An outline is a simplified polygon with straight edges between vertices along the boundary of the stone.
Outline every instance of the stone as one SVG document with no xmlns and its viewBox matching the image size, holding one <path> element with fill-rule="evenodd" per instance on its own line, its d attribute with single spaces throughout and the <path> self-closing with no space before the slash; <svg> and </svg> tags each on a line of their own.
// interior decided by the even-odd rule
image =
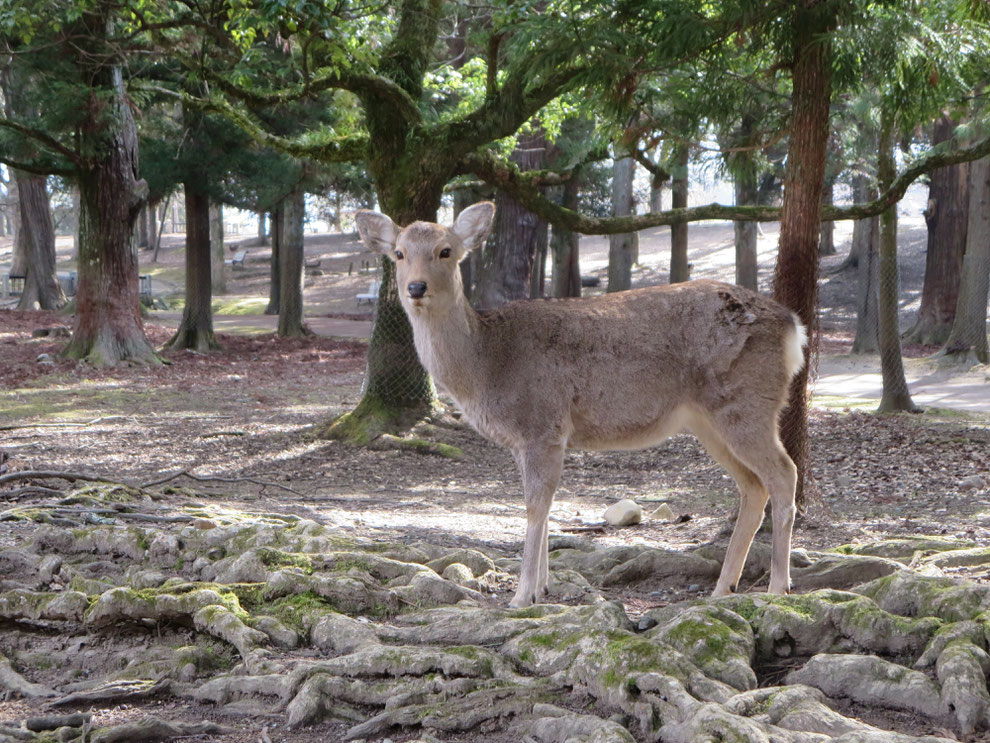
<svg viewBox="0 0 990 743">
<path fill-rule="evenodd" d="M 669 505 L 665 503 L 663 503 L 655 509 L 649 514 L 651 519 L 670 522 L 675 521 L 677 517 Z"/>
<path fill-rule="evenodd" d="M 603 517 L 610 526 L 621 527 L 629 526 L 641 523 L 643 516 L 643 511 L 641 507 L 633 501 L 629 499 L 623 499 L 608 507 L 605 511 Z"/>
<path fill-rule="evenodd" d="M 980 475 L 973 475 L 965 478 L 960 481 L 957 486 L 961 492 L 966 492 L 974 490 L 983 490 L 987 484 L 985 478 Z"/>
</svg>

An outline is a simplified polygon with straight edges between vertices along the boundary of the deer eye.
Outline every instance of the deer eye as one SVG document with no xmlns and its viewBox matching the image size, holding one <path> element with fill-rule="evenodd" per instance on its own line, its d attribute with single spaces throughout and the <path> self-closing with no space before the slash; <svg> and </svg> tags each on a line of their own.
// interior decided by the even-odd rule
<svg viewBox="0 0 990 743">
<path fill-rule="evenodd" d="M 450 248 L 445 248 L 440 251 L 439 256 L 441 258 L 449 258 L 451 253 L 451 252 Z"/>
<path fill-rule="evenodd" d="M 400 250 L 396 250 L 394 251 L 395 259 L 398 260 L 402 260 L 404 256 L 403 252 Z"/>
</svg>

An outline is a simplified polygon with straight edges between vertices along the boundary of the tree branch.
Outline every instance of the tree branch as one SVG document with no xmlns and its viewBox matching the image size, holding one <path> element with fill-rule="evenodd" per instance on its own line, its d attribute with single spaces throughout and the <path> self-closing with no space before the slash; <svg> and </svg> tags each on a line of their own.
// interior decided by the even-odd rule
<svg viewBox="0 0 990 743">
<path fill-rule="evenodd" d="M 348 90 L 363 99 L 372 98 L 379 102 L 389 104 L 405 119 L 411 123 L 419 123 L 423 119 L 414 99 L 404 89 L 382 76 L 361 74 L 339 75 L 336 70 L 310 79 L 298 85 L 291 86 L 278 91 L 268 92 L 247 89 L 237 86 L 218 75 L 210 75 L 211 80 L 225 93 L 255 106 L 267 106 L 284 104 L 302 99 L 320 92 L 331 89 Z"/>
<path fill-rule="evenodd" d="M 186 105 L 196 109 L 220 114 L 244 130 L 257 144 L 275 149 L 298 158 L 308 158 L 324 163 L 349 162 L 364 160 L 369 139 L 365 136 L 337 137 L 329 135 L 308 134 L 296 139 L 292 139 L 272 134 L 266 130 L 246 113 L 237 109 L 225 101 L 218 98 L 203 99 L 184 93 L 158 87 L 151 87 L 150 89 L 178 98 Z"/>
<path fill-rule="evenodd" d="M 474 173 L 490 184 L 503 190 L 528 209 L 557 227 L 582 234 L 615 234 L 638 231 L 647 228 L 712 219 L 740 221 L 778 221 L 781 213 L 780 207 L 750 206 L 727 206 L 716 204 L 670 210 L 629 217 L 599 218 L 588 217 L 556 204 L 540 193 L 537 183 L 512 164 L 499 160 L 490 151 L 467 155 L 462 161 L 466 171 Z M 899 201 L 910 184 L 919 177 L 939 168 L 980 159 L 990 155 L 990 136 L 970 147 L 950 152 L 933 153 L 922 158 L 896 178 L 889 189 L 876 200 L 848 207 L 824 207 L 821 218 L 824 222 L 868 218 L 881 213 Z"/>
<path fill-rule="evenodd" d="M 27 138 L 39 143 L 48 149 L 61 155 L 77 166 L 82 164 L 82 158 L 79 154 L 44 132 L 18 123 L 4 117 L 0 122 L 0 127 L 9 129 Z"/>
<path fill-rule="evenodd" d="M 47 166 L 43 164 L 25 162 L 12 159 L 0 153 L 0 162 L 11 168 L 35 175 L 39 175 L 43 176 L 54 175 L 65 177 L 70 177 L 74 175 L 76 171 L 71 168 L 61 167 L 53 165 Z"/>
<path fill-rule="evenodd" d="M 494 96 L 487 99 L 479 108 L 462 118 L 437 127 L 437 134 L 465 155 L 493 141 L 512 135 L 527 121 L 552 100 L 565 92 L 574 79 L 585 70 L 581 68 L 570 68 L 556 71 L 535 87 L 527 91 L 523 73 L 513 73 Z"/>
</svg>

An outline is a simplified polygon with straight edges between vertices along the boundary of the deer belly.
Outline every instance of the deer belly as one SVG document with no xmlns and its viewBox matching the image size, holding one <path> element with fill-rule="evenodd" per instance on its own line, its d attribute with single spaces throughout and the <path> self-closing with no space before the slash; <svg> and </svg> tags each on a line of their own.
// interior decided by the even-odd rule
<svg viewBox="0 0 990 743">
<path fill-rule="evenodd" d="M 628 416 L 614 415 L 589 416 L 585 414 L 572 415 L 572 431 L 567 443 L 568 448 L 587 450 L 637 450 L 657 445 L 672 436 L 683 431 L 690 417 L 688 409 L 684 406 L 658 414 L 642 415 L 631 411 Z"/>
</svg>

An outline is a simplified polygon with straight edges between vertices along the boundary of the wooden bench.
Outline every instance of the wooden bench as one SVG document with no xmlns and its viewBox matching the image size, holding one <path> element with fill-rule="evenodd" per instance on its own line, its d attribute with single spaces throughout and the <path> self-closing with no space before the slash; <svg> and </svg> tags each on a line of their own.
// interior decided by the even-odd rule
<svg viewBox="0 0 990 743">
<path fill-rule="evenodd" d="M 246 255 L 248 251 L 244 250 L 240 250 L 235 253 L 232 259 L 224 260 L 225 264 L 229 265 L 233 268 L 239 266 L 244 269 Z"/>
<path fill-rule="evenodd" d="M 381 281 L 371 281 L 369 285 L 369 289 L 367 293 L 360 293 L 356 295 L 357 304 L 359 305 L 363 302 L 370 304 L 376 303 L 378 298 L 381 284 Z"/>
</svg>

